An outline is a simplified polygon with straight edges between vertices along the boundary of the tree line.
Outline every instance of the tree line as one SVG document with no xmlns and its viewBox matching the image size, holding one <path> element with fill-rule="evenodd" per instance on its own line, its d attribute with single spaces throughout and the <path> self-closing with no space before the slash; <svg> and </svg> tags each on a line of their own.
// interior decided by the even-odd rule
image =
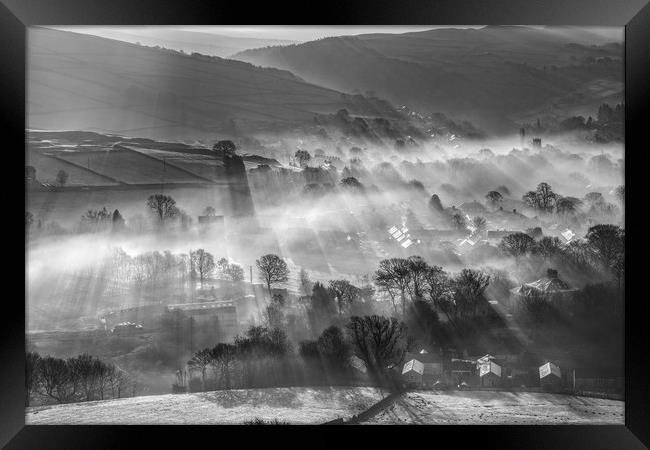
<svg viewBox="0 0 650 450">
<path fill-rule="evenodd" d="M 25 370 L 25 405 L 29 406 L 33 402 L 45 403 L 50 402 L 63 403 L 98 400 L 126 397 L 135 395 L 137 380 L 124 370 L 113 364 L 105 362 L 86 353 L 70 358 L 64 359 L 48 356 L 43 357 L 36 352 L 27 352 Z"/>
</svg>

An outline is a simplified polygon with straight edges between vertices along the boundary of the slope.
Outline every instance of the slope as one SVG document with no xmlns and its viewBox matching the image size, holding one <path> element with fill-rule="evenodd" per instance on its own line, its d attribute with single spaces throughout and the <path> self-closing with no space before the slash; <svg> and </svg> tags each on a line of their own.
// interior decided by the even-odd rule
<svg viewBox="0 0 650 450">
<path fill-rule="evenodd" d="M 28 129 L 60 129 L 94 131 L 123 135 L 165 139 L 214 139 L 218 133 L 231 133 L 235 130 L 280 130 L 313 119 L 314 114 L 335 112 L 343 107 L 358 115 L 381 116 L 394 114 L 392 108 L 384 102 L 366 99 L 360 96 L 342 96 L 341 92 L 307 83 L 286 71 L 259 68 L 242 62 L 152 48 L 86 35 L 42 28 L 30 28 L 28 35 Z"/>
<path fill-rule="evenodd" d="M 517 26 L 488 26 L 478 29 L 442 29 L 400 34 L 371 34 L 328 38 L 296 45 L 248 50 L 237 54 L 233 58 L 263 66 L 289 70 L 308 81 L 338 90 L 363 92 L 372 91 L 392 102 L 425 112 L 440 111 L 468 119 L 492 131 L 512 131 L 518 119 L 534 108 L 537 114 L 544 114 L 547 106 L 555 114 L 570 114 L 574 108 L 584 109 L 600 103 L 603 93 L 613 90 L 622 100 L 622 43 L 604 44 L 603 38 L 584 30 L 521 27 Z M 606 80 L 602 89 L 584 89 L 598 80 Z M 556 108 L 557 104 L 563 104 L 561 111 Z"/>
</svg>

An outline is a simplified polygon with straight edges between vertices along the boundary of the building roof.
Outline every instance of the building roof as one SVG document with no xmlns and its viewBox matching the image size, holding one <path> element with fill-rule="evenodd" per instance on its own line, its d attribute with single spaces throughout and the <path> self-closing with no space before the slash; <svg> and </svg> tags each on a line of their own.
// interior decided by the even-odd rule
<svg viewBox="0 0 650 450">
<path fill-rule="evenodd" d="M 501 366 L 494 362 L 494 361 L 491 360 L 483 364 L 481 364 L 479 373 L 481 377 L 488 375 L 489 373 L 493 373 L 495 375 L 499 377 L 501 377 Z"/>
<path fill-rule="evenodd" d="M 521 295 L 530 295 L 534 293 L 553 293 L 572 292 L 577 290 L 570 287 L 568 284 L 558 277 L 556 272 L 549 270 L 549 275 L 532 282 L 524 284 L 511 290 L 511 292 Z"/>
<path fill-rule="evenodd" d="M 539 373 L 540 379 L 546 378 L 551 375 L 561 378 L 561 371 L 559 367 L 555 364 L 551 362 L 548 362 L 539 367 Z"/>
<path fill-rule="evenodd" d="M 413 371 L 421 375 L 424 373 L 424 364 L 421 362 L 415 359 L 411 359 L 411 360 L 405 363 L 403 367 L 402 374 L 405 374 L 411 371 Z"/>
<path fill-rule="evenodd" d="M 576 290 L 561 280 L 555 279 L 542 278 L 533 282 L 524 284 L 524 285 L 517 287 L 512 290 L 513 293 L 521 295 L 530 295 L 536 292 L 547 293 L 553 293 L 572 292 Z"/>
<path fill-rule="evenodd" d="M 496 359 L 495 357 L 489 354 L 487 354 L 479 358 L 477 358 L 476 362 L 480 364 L 489 362 Z"/>
</svg>

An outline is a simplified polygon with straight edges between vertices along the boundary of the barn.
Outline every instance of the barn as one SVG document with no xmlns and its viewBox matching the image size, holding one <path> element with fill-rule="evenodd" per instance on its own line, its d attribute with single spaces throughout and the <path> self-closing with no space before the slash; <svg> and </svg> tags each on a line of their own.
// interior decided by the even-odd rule
<svg viewBox="0 0 650 450">
<path fill-rule="evenodd" d="M 481 385 L 483 387 L 496 387 L 500 386 L 501 382 L 502 367 L 494 361 L 490 359 L 481 364 L 479 368 L 479 373 Z"/>
<path fill-rule="evenodd" d="M 562 376 L 560 368 L 555 364 L 551 362 L 548 362 L 539 367 L 540 386 L 546 390 L 559 390 L 562 386 Z"/>
<path fill-rule="evenodd" d="M 411 359 L 404 364 L 402 372 L 402 379 L 406 384 L 407 386 L 414 387 L 421 387 L 422 385 L 424 369 L 424 364 L 416 359 Z"/>
</svg>

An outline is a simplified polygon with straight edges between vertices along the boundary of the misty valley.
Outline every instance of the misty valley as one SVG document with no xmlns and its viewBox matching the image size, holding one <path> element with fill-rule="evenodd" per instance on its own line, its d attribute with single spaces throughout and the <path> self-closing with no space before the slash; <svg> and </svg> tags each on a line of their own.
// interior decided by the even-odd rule
<svg viewBox="0 0 650 450">
<path fill-rule="evenodd" d="M 204 33 L 147 35 L 146 45 L 67 31 L 32 28 L 25 158 L 26 322 L 26 421 L 31 424 L 224 423 L 236 424 L 355 423 L 623 424 L 625 265 L 625 162 L 620 43 L 578 30 L 486 27 L 332 37 L 291 44 L 270 36 L 272 47 L 254 48 L 261 40 L 237 41 L 232 55 L 211 54 Z M 481 70 L 490 75 L 473 88 L 467 91 Z M 507 35 L 528 37 L 507 47 Z M 331 63 L 345 64 L 346 70 L 331 74 Z"/>
</svg>

